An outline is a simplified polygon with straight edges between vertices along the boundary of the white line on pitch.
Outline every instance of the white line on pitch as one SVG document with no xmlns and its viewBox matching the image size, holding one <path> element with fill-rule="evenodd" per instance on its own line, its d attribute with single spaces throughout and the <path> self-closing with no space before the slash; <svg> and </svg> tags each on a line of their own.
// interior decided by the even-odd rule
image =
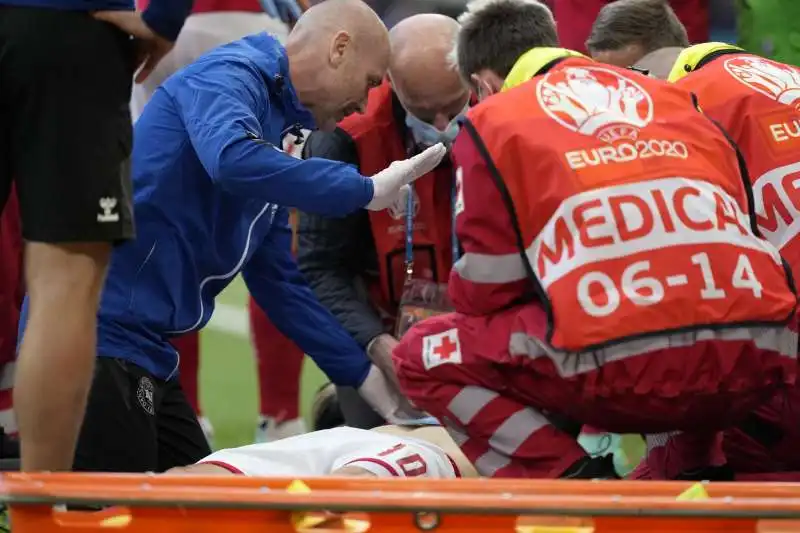
<svg viewBox="0 0 800 533">
<path fill-rule="evenodd" d="M 249 338 L 249 321 L 248 312 L 246 307 L 220 303 L 216 303 L 214 312 L 210 321 L 206 326 L 208 329 L 241 337 Z"/>
</svg>

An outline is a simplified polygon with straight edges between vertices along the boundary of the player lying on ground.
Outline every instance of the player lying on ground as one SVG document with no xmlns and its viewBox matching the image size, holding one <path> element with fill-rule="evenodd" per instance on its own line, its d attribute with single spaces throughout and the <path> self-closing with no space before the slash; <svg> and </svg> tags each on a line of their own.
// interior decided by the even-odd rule
<svg viewBox="0 0 800 533">
<path fill-rule="evenodd" d="M 704 113 L 721 124 L 739 146 L 749 171 L 759 229 L 768 240 L 777 247 L 792 269 L 795 281 L 800 279 L 800 239 L 798 235 L 800 211 L 797 201 L 796 176 L 800 166 L 800 138 L 797 127 L 800 122 L 800 69 L 748 53 L 736 47 L 722 43 L 707 43 L 690 46 L 683 26 L 668 5 L 657 0 L 620 0 L 603 8 L 595 23 L 587 45 L 594 57 L 618 66 L 635 65 L 656 77 L 669 80 L 697 95 Z M 737 479 L 745 475 L 750 478 L 768 474 L 770 479 L 796 480 L 800 479 L 800 425 L 800 389 L 796 386 L 776 394 L 770 402 L 753 411 L 737 426 L 725 432 L 723 446 L 729 465 L 737 474 Z M 648 440 L 655 449 L 636 473 L 640 477 L 661 478 L 666 457 L 657 445 L 664 440 L 654 436 Z"/>
<path fill-rule="evenodd" d="M 438 426 L 406 427 L 388 425 L 370 430 L 345 427 L 317 431 L 276 441 L 217 451 L 193 465 L 169 470 L 167 474 L 274 476 L 323 476 L 330 475 L 353 476 L 453 478 L 478 476 L 475 470 L 444 429 Z"/>
<path fill-rule="evenodd" d="M 481 475 L 503 477 L 612 477 L 614 472 L 606 458 L 593 459 L 555 422 L 561 418 L 619 433 L 657 433 L 679 431 L 666 444 L 681 460 L 672 463 L 664 478 L 717 479 L 731 476 L 715 459 L 722 454 L 718 431 L 728 428 L 796 378 L 797 335 L 786 326 L 795 312 L 796 295 L 777 249 L 759 236 L 745 172 L 724 132 L 696 108 L 690 92 L 626 69 L 596 63 L 571 51 L 544 47 L 557 45 L 553 17 L 543 5 L 529 0 L 482 0 L 472 4 L 462 21 L 457 53 L 460 71 L 483 99 L 469 112 L 452 151 L 458 168 L 457 235 L 465 253 L 454 267 L 448 286 L 456 312 L 426 320 L 408 331 L 393 355 L 403 391 L 419 407 L 442 421 Z"/>
</svg>

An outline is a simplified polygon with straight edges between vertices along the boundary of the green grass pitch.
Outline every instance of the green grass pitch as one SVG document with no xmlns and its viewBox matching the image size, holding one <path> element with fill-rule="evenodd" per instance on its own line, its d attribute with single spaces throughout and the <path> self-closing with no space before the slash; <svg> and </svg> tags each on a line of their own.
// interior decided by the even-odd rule
<svg viewBox="0 0 800 533">
<path fill-rule="evenodd" d="M 201 332 L 200 399 L 204 414 L 211 419 L 214 429 L 214 443 L 217 448 L 238 446 L 252 443 L 256 426 L 258 405 L 257 376 L 254 355 L 247 335 L 218 327 L 213 322 Z M 326 379 L 313 363 L 306 357 L 301 382 L 301 413 L 307 417 L 314 394 Z M 246 311 L 247 293 L 243 283 L 239 278 L 217 299 L 217 306 L 226 308 L 226 315 L 233 315 L 232 311 L 241 311 L 241 320 L 246 324 L 247 316 Z"/>
</svg>

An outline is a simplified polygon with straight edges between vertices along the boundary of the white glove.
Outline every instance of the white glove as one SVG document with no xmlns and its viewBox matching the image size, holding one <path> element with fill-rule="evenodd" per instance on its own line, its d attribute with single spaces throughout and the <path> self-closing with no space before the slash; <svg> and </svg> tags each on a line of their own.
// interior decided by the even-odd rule
<svg viewBox="0 0 800 533">
<path fill-rule="evenodd" d="M 365 208 L 373 211 L 379 211 L 389 207 L 406 196 L 409 192 L 407 185 L 422 176 L 428 173 L 437 167 L 447 152 L 447 149 L 441 142 L 428 148 L 422 152 L 408 159 L 394 162 L 386 169 L 372 176 L 374 189 L 373 199 Z"/>
<path fill-rule="evenodd" d="M 390 424 L 403 425 L 415 425 L 414 421 L 426 418 L 426 414 L 411 408 L 409 403 L 392 384 L 379 368 L 373 365 L 366 379 L 358 389 L 359 393 L 370 406 Z"/>
</svg>

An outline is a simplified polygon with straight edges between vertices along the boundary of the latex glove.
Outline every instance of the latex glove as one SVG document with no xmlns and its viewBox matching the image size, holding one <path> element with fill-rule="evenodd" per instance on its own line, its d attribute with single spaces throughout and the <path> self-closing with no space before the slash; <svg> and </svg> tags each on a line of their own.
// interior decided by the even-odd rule
<svg viewBox="0 0 800 533">
<path fill-rule="evenodd" d="M 299 4 L 294 0 L 259 0 L 263 11 L 272 18 L 280 20 L 285 23 L 290 25 L 294 23 L 299 19 L 303 12 Z"/>
<path fill-rule="evenodd" d="M 398 345 L 398 341 L 392 336 L 388 334 L 381 334 L 374 338 L 367 346 L 366 351 L 367 355 L 373 364 L 379 368 L 391 383 L 396 390 L 400 391 L 400 384 L 394 372 L 392 357 L 393 350 Z"/>
<path fill-rule="evenodd" d="M 408 159 L 394 162 L 386 169 L 372 176 L 374 188 L 373 200 L 365 207 L 369 210 L 379 211 L 389 207 L 398 201 L 402 202 L 409 193 L 408 184 L 430 172 L 438 166 L 447 152 L 447 148 L 441 142 L 428 148 L 422 152 Z"/>
<path fill-rule="evenodd" d="M 373 365 L 366 379 L 358 389 L 359 393 L 370 406 L 390 424 L 403 425 L 416 425 L 413 421 L 427 418 L 426 414 L 412 407 L 410 403 L 400 392 L 377 366 Z"/>
</svg>

